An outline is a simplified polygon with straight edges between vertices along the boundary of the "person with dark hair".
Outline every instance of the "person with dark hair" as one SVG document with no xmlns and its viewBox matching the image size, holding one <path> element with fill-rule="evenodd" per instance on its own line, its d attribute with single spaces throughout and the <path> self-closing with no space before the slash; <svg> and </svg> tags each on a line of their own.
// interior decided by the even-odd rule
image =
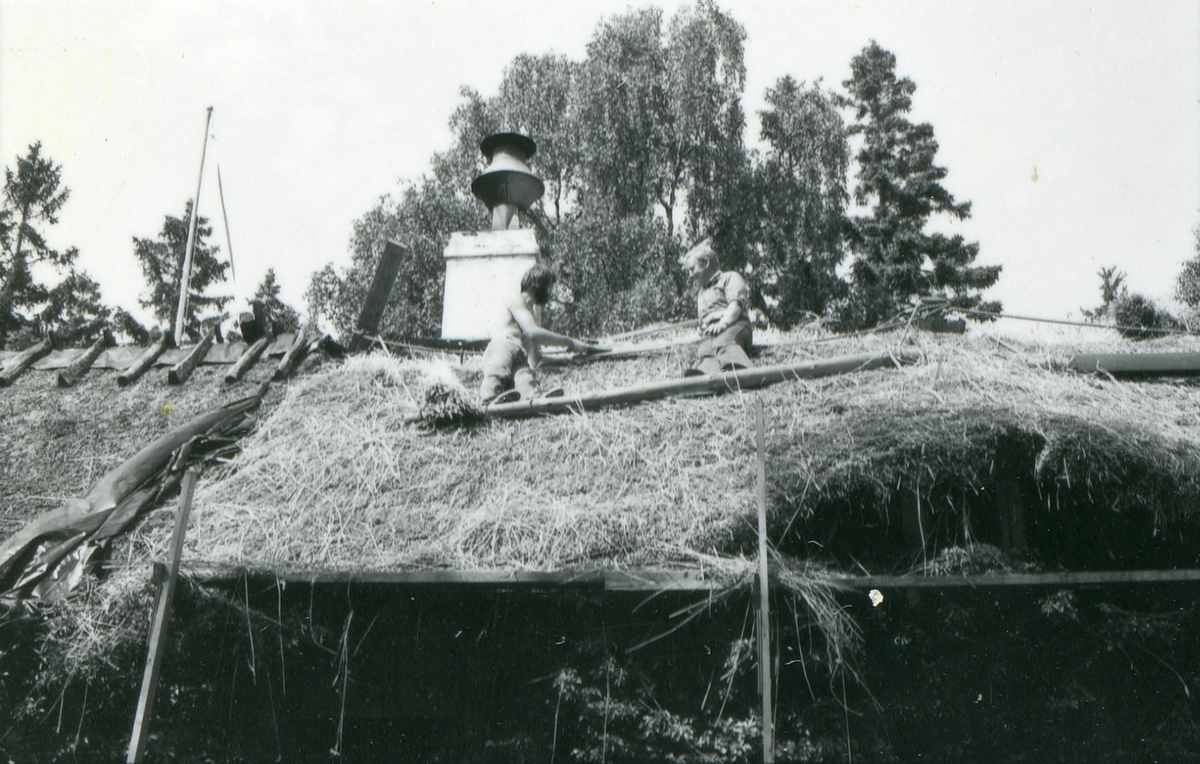
<svg viewBox="0 0 1200 764">
<path fill-rule="evenodd" d="M 697 363 L 683 373 L 685 377 L 720 373 L 749 367 L 753 365 L 747 354 L 752 345 L 752 328 L 747 314 L 749 290 L 743 277 L 734 271 L 721 271 L 710 239 L 705 239 L 686 252 L 679 260 L 693 283 L 699 287 L 697 302 L 700 332 L 703 338 L 699 346 Z"/>
<path fill-rule="evenodd" d="M 557 275 L 548 267 L 539 264 L 533 266 L 522 278 L 520 286 L 521 292 L 506 304 L 502 319 L 493 333 L 483 357 L 483 378 L 480 388 L 480 398 L 484 405 L 494 402 L 508 402 L 535 397 L 538 391 L 535 371 L 540 363 L 540 347 L 545 345 L 566 347 L 575 352 L 599 352 L 607 349 L 596 344 L 551 331 L 542 327 L 542 308 L 550 301 Z"/>
</svg>

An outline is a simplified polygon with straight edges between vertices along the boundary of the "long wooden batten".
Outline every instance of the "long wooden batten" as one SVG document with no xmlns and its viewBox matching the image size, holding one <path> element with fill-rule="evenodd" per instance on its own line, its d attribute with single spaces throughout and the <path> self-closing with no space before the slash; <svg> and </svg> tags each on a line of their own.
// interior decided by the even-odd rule
<svg viewBox="0 0 1200 764">
<path fill-rule="evenodd" d="M 489 416 L 508 418 L 596 409 L 676 396 L 718 394 L 756 388 L 778 383 L 911 364 L 919 361 L 920 355 L 914 351 L 903 351 L 896 353 L 860 354 L 732 371 L 721 374 L 665 380 L 631 387 L 571 394 L 553 398 L 539 398 L 489 406 L 486 410 Z"/>
</svg>

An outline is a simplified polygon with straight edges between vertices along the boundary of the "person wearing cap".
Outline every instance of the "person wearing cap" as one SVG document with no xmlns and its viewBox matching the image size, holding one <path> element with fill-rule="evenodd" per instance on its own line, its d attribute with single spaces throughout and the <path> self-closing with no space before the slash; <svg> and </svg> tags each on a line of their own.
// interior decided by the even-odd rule
<svg viewBox="0 0 1200 764">
<path fill-rule="evenodd" d="M 734 271 L 721 271 L 710 239 L 705 239 L 686 252 L 679 260 L 693 283 L 699 287 L 697 302 L 700 334 L 704 337 L 699 345 L 697 363 L 683 373 L 685 377 L 719 373 L 753 366 L 747 352 L 752 345 L 752 328 L 747 313 L 749 290 L 743 277 Z"/>
<path fill-rule="evenodd" d="M 542 308 L 550 301 L 557 274 L 547 267 L 539 264 L 534 266 L 522 277 L 520 294 L 508 302 L 484 353 L 482 362 L 484 375 L 480 387 L 480 399 L 484 405 L 494 402 L 508 402 L 536 397 L 538 393 L 536 370 L 540 361 L 540 346 L 565 346 L 574 352 L 599 352 L 607 349 L 596 344 L 551 331 L 542 327 Z M 546 395 L 562 394 L 561 390 L 555 390 Z"/>
</svg>

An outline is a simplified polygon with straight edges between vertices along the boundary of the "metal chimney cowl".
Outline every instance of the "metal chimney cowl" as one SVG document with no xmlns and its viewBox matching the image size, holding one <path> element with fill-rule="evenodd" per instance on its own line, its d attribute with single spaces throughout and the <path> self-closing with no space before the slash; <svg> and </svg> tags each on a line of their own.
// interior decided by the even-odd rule
<svg viewBox="0 0 1200 764">
<path fill-rule="evenodd" d="M 534 230 L 520 227 L 521 214 L 544 194 L 544 182 L 530 171 L 526 163 L 536 150 L 536 144 L 526 136 L 511 132 L 488 135 L 480 144 L 481 151 L 489 159 L 489 166 L 475 178 L 471 186 L 473 194 L 485 204 L 491 213 L 492 230 L 477 232 L 457 232 L 452 234 L 444 252 L 446 271 L 443 306 L 442 338 L 452 340 L 478 340 L 487 338 L 501 315 L 506 301 L 518 292 L 521 278 L 538 260 L 539 248 Z"/>
</svg>

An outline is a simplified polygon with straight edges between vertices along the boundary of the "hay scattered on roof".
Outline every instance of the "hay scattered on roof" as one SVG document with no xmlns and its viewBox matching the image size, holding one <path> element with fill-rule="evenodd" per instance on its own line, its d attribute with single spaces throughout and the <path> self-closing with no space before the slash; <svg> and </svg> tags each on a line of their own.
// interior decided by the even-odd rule
<svg viewBox="0 0 1200 764">
<path fill-rule="evenodd" d="M 429 367 L 376 354 L 298 381 L 251 441 L 233 471 L 201 489 L 187 555 L 206 562 L 285 570 L 380 570 L 434 567 L 483 570 L 688 565 L 680 550 L 735 557 L 754 549 L 753 397 L 761 397 L 767 412 L 772 528 L 777 537 L 796 521 L 823 512 L 885 512 L 901 493 L 954 503 L 990 491 L 995 463 L 1015 441 L 1034 449 L 1031 478 L 1052 489 L 1069 478 L 1090 487 L 1097 505 L 1154 512 L 1162 520 L 1194 522 L 1200 489 L 1198 388 L 1186 382 L 1135 384 L 1050 370 L 1038 364 L 1068 356 L 1072 347 L 995 340 L 979 332 L 965 338 L 915 337 L 927 360 L 919 366 L 779 385 L 752 393 L 666 400 L 626 408 L 426 432 L 404 423 L 424 402 Z M 549 371 L 545 384 L 587 390 L 678 376 L 691 351 L 685 349 L 642 359 Z M 781 336 L 760 362 L 772 363 L 882 349 L 901 338 L 894 334 L 817 344 L 804 337 Z M 479 382 L 478 358 L 461 367 L 447 359 L 468 391 Z M 803 538 L 778 543 L 793 554 L 803 550 Z"/>
</svg>

